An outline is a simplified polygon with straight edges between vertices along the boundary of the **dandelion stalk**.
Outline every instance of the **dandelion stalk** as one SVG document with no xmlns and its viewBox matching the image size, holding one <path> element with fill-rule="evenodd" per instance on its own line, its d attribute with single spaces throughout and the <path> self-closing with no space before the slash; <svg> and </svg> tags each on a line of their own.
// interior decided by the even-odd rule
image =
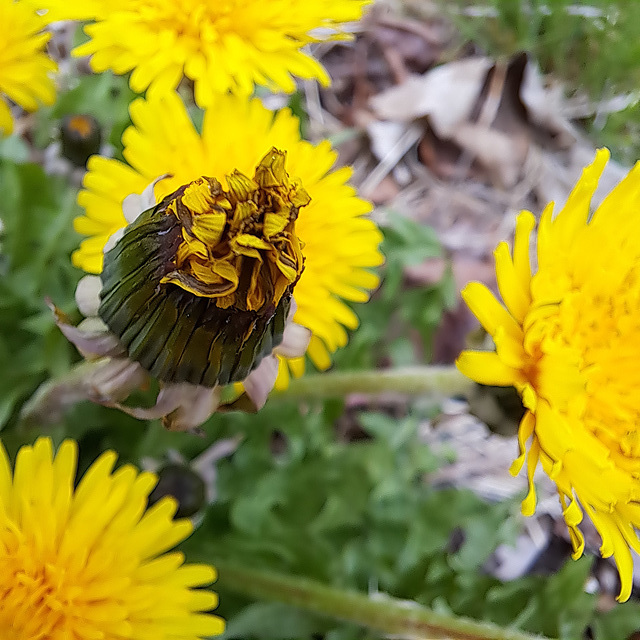
<svg viewBox="0 0 640 640">
<path fill-rule="evenodd" d="M 287 389 L 279 394 L 286 397 L 323 399 L 344 396 L 354 393 L 380 394 L 387 392 L 394 392 L 409 395 L 433 394 L 443 396 L 466 395 L 475 384 L 451 366 L 421 366 L 384 370 L 377 370 L 332 372 L 310 375 L 291 380 Z"/>
<path fill-rule="evenodd" d="M 492 624 L 435 612 L 415 602 L 397 599 L 386 595 L 370 596 L 361 593 L 334 588 L 309 579 L 271 572 L 259 571 L 221 561 L 215 561 L 220 574 L 218 586 L 251 598 L 275 601 L 298 607 L 313 613 L 328 616 L 367 627 L 381 633 L 404 637 L 431 639 L 474 640 L 545 640 L 540 636 L 534 636 L 512 629 L 505 629 Z"/>
</svg>

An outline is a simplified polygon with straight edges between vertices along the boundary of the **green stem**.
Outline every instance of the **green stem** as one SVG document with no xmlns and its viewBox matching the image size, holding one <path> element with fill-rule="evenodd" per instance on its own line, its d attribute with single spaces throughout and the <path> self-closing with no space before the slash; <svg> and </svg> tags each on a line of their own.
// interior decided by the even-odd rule
<svg viewBox="0 0 640 640">
<path fill-rule="evenodd" d="M 306 375 L 297 379 L 291 379 L 288 388 L 280 394 L 290 397 L 316 398 L 320 399 L 345 396 L 354 393 L 380 394 L 386 392 L 394 392 L 409 395 L 435 394 L 441 396 L 467 395 L 475 383 L 468 379 L 453 366 L 422 366 L 386 370 L 346 371 Z"/>
<path fill-rule="evenodd" d="M 382 594 L 371 597 L 361 593 L 333 588 L 312 580 L 275 573 L 250 569 L 222 561 L 215 561 L 219 574 L 219 586 L 253 599 L 270 600 L 298 607 L 313 613 L 328 616 L 375 630 L 383 634 L 391 634 L 410 638 L 465 640 L 545 640 L 538 636 L 534 636 L 515 630 L 502 628 L 492 624 L 435 612 L 413 601 L 401 600 Z"/>
</svg>

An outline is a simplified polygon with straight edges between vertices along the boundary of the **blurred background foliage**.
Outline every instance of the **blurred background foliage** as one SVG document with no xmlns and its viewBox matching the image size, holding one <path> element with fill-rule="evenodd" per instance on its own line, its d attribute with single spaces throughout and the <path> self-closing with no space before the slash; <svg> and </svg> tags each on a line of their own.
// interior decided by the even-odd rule
<svg viewBox="0 0 640 640">
<path fill-rule="evenodd" d="M 621 161 L 631 164 L 640 157 L 640 112 L 638 108 L 640 79 L 640 3 L 631 1 L 597 0 L 589 2 L 570 0 L 491 0 L 487 2 L 472 0 L 449 0 L 439 3 L 461 33 L 463 43 L 471 42 L 486 54 L 497 57 L 510 56 L 521 51 L 528 51 L 544 72 L 560 79 L 577 104 L 583 104 L 585 98 L 596 106 L 595 115 L 584 118 L 583 124 L 597 145 L 607 145 Z M 622 107 L 609 114 L 605 104 L 616 100 Z"/>
<path fill-rule="evenodd" d="M 66 436 L 79 439 L 82 470 L 105 448 L 118 450 L 121 462 L 162 464 L 170 459 L 188 462 L 219 441 L 230 443 L 228 454 L 217 461 L 214 501 L 199 512 L 200 528 L 183 546 L 190 556 L 215 563 L 216 559 L 313 578 L 328 584 L 368 592 L 378 591 L 447 611 L 558 638 L 622 639 L 639 626 L 640 606 L 635 600 L 605 613 L 597 611 L 597 598 L 583 590 L 592 560 L 569 561 L 556 575 L 533 575 L 504 584 L 487 573 L 485 563 L 499 544 L 512 544 L 522 526 L 518 500 L 491 504 L 467 490 L 430 485 L 428 477 L 447 460 L 431 451 L 419 436 L 420 420 L 433 416 L 434 407 L 416 401 L 398 415 L 388 410 L 353 410 L 341 401 L 303 402 L 275 396 L 258 415 L 218 414 L 205 425 L 203 437 L 167 432 L 157 423 L 142 423 L 113 410 L 85 403 L 72 408 L 60 422 L 40 429 L 20 424 L 20 409 L 42 381 L 65 372 L 80 358 L 59 332 L 44 301 L 48 297 L 69 314 L 76 314 L 73 293 L 81 273 L 71 265 L 69 256 L 80 240 L 73 230 L 78 180 L 45 174 L 45 148 L 57 139 L 61 120 L 67 115 L 90 113 L 97 119 L 116 157 L 121 157 L 120 136 L 129 123 L 128 106 L 133 97 L 125 78 L 108 74 L 72 78 L 54 106 L 37 112 L 31 138 L 11 137 L 0 142 L 0 363 L 0 429 L 10 454 L 45 430 L 59 442 Z M 505 56 L 522 49 L 531 51 L 544 70 L 564 79 L 571 91 L 585 92 L 594 100 L 637 89 L 640 72 L 640 3 L 589 2 L 597 15 L 569 11 L 576 3 L 560 0 L 521 2 L 498 0 L 489 3 L 449 2 L 446 7 L 463 37 L 491 55 Z M 430 362 L 433 338 L 443 313 L 454 306 L 458 297 L 450 270 L 432 287 L 410 286 L 404 276 L 405 268 L 443 254 L 434 230 L 389 212 L 385 214 L 382 284 L 368 305 L 355 305 L 362 324 L 335 358 L 336 370 L 409 365 Z M 226 590 L 221 580 L 219 613 L 229 621 L 225 638 L 266 639 L 286 638 L 335 640 L 378 637 L 374 633 L 277 603 L 249 602 Z M 639 116 L 634 97 L 628 108 L 607 119 L 605 127 L 587 121 L 596 138 L 613 146 L 619 156 L 640 157 Z M 296 96 L 292 103 L 299 114 L 304 103 Z M 422 353 L 415 350 L 415 336 L 419 337 Z"/>
</svg>

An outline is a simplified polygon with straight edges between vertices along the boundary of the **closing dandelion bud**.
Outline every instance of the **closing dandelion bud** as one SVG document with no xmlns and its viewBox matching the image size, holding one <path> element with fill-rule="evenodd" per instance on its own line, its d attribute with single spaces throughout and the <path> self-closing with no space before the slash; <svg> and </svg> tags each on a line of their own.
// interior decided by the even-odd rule
<svg viewBox="0 0 640 640">
<path fill-rule="evenodd" d="M 282 340 L 293 288 L 302 272 L 304 260 L 294 228 L 299 208 L 309 203 L 309 197 L 302 187 L 289 180 L 285 168 L 285 154 L 272 148 L 257 166 L 253 180 L 237 171 L 226 177 L 227 189 L 215 178 L 200 178 L 182 187 L 142 214 L 125 231 L 122 237 L 105 256 L 99 315 L 127 350 L 129 356 L 161 381 L 172 383 L 186 382 L 207 387 L 243 380 Z"/>
<path fill-rule="evenodd" d="M 79 114 L 65 117 L 62 121 L 60 129 L 60 134 L 62 145 L 62 155 L 72 162 L 74 165 L 84 167 L 87 161 L 90 156 L 99 152 L 102 139 L 102 134 L 100 126 L 95 117 L 85 114 Z"/>
<path fill-rule="evenodd" d="M 171 496 L 177 503 L 176 518 L 186 518 L 195 515 L 206 503 L 206 486 L 203 479 L 194 471 L 185 465 L 173 463 L 164 466 L 157 472 L 158 483 L 149 497 L 149 504 L 153 505 L 166 496 Z"/>
<path fill-rule="evenodd" d="M 223 177 L 225 186 L 214 177 L 202 177 L 182 186 L 155 205 L 152 200 L 155 181 L 141 194 L 131 194 L 123 200 L 123 212 L 129 225 L 115 231 L 105 243 L 104 268 L 100 276 L 85 276 L 78 284 L 75 301 L 87 318 L 76 327 L 52 304 L 57 325 L 90 363 L 79 365 L 67 375 L 44 384 L 28 405 L 28 419 L 59 414 L 65 406 L 84 398 L 122 410 L 139 419 L 162 419 L 167 429 L 192 431 L 223 406 L 253 412 L 262 407 L 277 380 L 279 357 L 301 358 L 310 343 L 311 331 L 293 322 L 296 306 L 292 293 L 304 269 L 302 247 L 295 230 L 299 212 L 311 199 L 299 182 L 290 179 L 285 167 L 285 153 L 272 148 L 254 168 L 253 179 L 237 170 Z M 151 376 L 161 383 L 155 406 L 133 407 L 124 403 L 134 390 L 147 385 Z M 221 386 L 233 382 L 244 383 L 232 394 L 222 394 Z"/>
</svg>

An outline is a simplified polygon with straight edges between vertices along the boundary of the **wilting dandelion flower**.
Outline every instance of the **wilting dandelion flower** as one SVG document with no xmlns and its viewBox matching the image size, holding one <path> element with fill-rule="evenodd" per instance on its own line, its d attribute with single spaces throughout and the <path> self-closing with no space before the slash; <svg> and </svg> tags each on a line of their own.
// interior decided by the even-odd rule
<svg viewBox="0 0 640 640">
<path fill-rule="evenodd" d="M 127 350 L 128 356 L 161 381 L 212 387 L 245 380 L 263 358 L 282 342 L 293 290 L 302 272 L 304 262 L 294 224 L 300 211 L 309 201 L 309 196 L 300 185 L 290 180 L 285 171 L 285 154 L 273 148 L 257 165 L 253 178 L 236 171 L 225 176 L 226 188 L 214 177 L 199 178 L 165 197 L 161 203 L 138 216 L 126 229 L 122 237 L 105 256 L 98 314 Z"/>
<path fill-rule="evenodd" d="M 200 587 L 215 580 L 215 570 L 207 565 L 184 564 L 184 554 L 169 550 L 190 535 L 192 526 L 189 520 L 172 520 L 177 505 L 172 498 L 164 498 L 147 510 L 147 499 L 157 481 L 156 476 L 125 464 L 113 472 L 117 454 L 111 451 L 103 453 L 86 472 L 76 488 L 77 444 L 70 440 L 63 442 L 55 455 L 50 438 L 41 438 L 32 446 L 24 446 L 19 450 L 13 472 L 4 448 L 0 443 L 0 636 L 7 640 L 89 638 L 127 638 L 131 640 L 193 640 L 220 634 L 224 628 L 223 620 L 208 612 L 217 606 L 217 595 Z"/>
<path fill-rule="evenodd" d="M 590 202 L 610 154 L 604 148 L 584 171 L 563 209 L 554 218 L 552 202 L 542 213 L 537 234 L 537 270 L 532 276 L 528 241 L 536 222 L 531 212 L 521 212 L 517 222 L 513 252 L 502 242 L 495 251 L 497 283 L 505 306 L 501 305 L 483 284 L 471 283 L 463 291 L 464 299 L 495 342 L 495 352 L 463 351 L 457 363 L 461 371 L 479 383 L 517 387 L 527 411 L 519 427 L 520 454 L 510 470 L 516 475 L 525 464 L 530 490 L 522 505 L 525 516 L 535 511 L 533 475 L 539 462 L 557 486 L 576 559 L 584 550 L 584 538 L 578 527 L 586 511 L 602 537 L 602 556 L 613 556 L 618 567 L 622 585 L 619 600 L 627 600 L 631 592 L 633 563 L 630 548 L 640 552 L 637 530 L 640 525 L 640 396 L 637 391 L 640 373 L 640 163 L 636 166 L 591 215 Z"/>
<path fill-rule="evenodd" d="M 255 84 L 267 86 L 271 90 L 292 93 L 295 89 L 294 76 L 329 84 L 329 78 L 322 66 L 302 49 L 306 44 L 345 38 L 343 23 L 359 19 L 368 0 L 272 0 L 266 3 L 255 0 L 232 0 L 224 2 L 206 2 L 194 0 L 178 3 L 168 0 L 101 0 L 94 2 L 93 23 L 84 27 L 91 40 L 73 50 L 75 55 L 91 55 L 91 66 L 97 73 L 110 69 L 119 75 L 131 71 L 130 85 L 135 92 L 165 93 L 174 90 L 184 75 L 194 81 L 196 103 L 202 107 L 211 105 L 215 95 L 230 91 L 247 96 L 253 92 Z M 70 17 L 87 14 L 84 0 L 67 0 L 59 11 L 68 12 Z"/>
<path fill-rule="evenodd" d="M 13 119 L 7 98 L 28 111 L 34 111 L 42 104 L 51 105 L 55 99 L 55 86 L 49 74 L 57 69 L 57 64 L 46 55 L 45 46 L 51 35 L 42 31 L 46 23 L 33 9 L 29 3 L 11 0 L 0 0 L 0 134 L 10 134 L 13 129 Z"/>
<path fill-rule="evenodd" d="M 305 265 L 295 224 L 301 209 L 309 203 L 309 196 L 299 182 L 290 178 L 285 168 L 286 154 L 272 147 L 256 166 L 252 178 L 236 170 L 224 177 L 225 187 L 216 177 L 201 177 L 179 188 L 154 206 L 153 183 L 141 195 L 130 194 L 123 203 L 128 226 L 113 233 L 105 245 L 104 267 L 100 276 L 84 276 L 76 291 L 77 306 L 88 318 L 75 328 L 52 304 L 58 326 L 92 364 L 66 379 L 66 389 L 144 419 L 161 417 L 169 429 L 189 430 L 201 424 L 223 404 L 254 411 L 263 406 L 278 376 L 278 356 L 303 357 L 311 336 L 310 331 L 291 320 L 296 305 L 291 296 Z M 120 402 L 152 376 L 162 385 L 155 406 L 148 408 L 123 406 Z M 243 383 L 238 395 L 223 402 L 222 387 L 231 383 Z M 43 403 L 34 403 L 39 412 Z"/>
<path fill-rule="evenodd" d="M 307 353 L 319 368 L 326 368 L 331 363 L 329 354 L 348 342 L 345 328 L 356 328 L 358 318 L 342 299 L 363 302 L 378 282 L 378 277 L 367 269 L 383 262 L 378 247 L 382 236 L 375 224 L 364 216 L 372 208 L 369 203 L 358 198 L 353 188 L 345 184 L 352 172 L 349 168 L 331 169 L 337 157 L 327 141 L 314 145 L 300 139 L 298 120 L 286 108 L 275 115 L 258 100 L 249 101 L 232 96 L 222 96 L 205 113 L 201 135 L 196 131 L 179 97 L 173 93 L 160 97 L 136 100 L 131 106 L 133 125 L 123 134 L 124 156 L 129 164 L 96 156 L 90 159 L 79 201 L 87 213 L 76 220 L 76 230 L 89 236 L 73 256 L 74 263 L 89 273 L 99 273 L 103 270 L 104 250 L 107 240 L 129 224 L 122 207 L 128 194 L 142 192 L 149 183 L 163 176 L 155 185 L 155 199 L 160 201 L 180 187 L 206 176 L 217 179 L 215 190 L 228 194 L 236 189 L 233 176 L 242 175 L 242 180 L 255 180 L 256 166 L 272 146 L 286 155 L 286 172 L 300 189 L 293 197 L 296 202 L 295 233 L 304 262 L 304 271 L 294 266 L 297 280 L 293 294 L 297 308 L 293 320 L 313 332 Z M 236 238 L 221 265 L 227 267 L 247 250 Z M 292 266 L 300 261 L 295 243 L 286 250 Z M 288 360 L 295 374 L 300 374 L 304 366 L 303 358 Z M 195 251 L 185 263 L 197 269 L 200 260 Z M 287 367 L 280 367 L 280 383 L 286 385 Z M 270 265 L 278 264 L 278 259 L 268 259 Z"/>
</svg>

